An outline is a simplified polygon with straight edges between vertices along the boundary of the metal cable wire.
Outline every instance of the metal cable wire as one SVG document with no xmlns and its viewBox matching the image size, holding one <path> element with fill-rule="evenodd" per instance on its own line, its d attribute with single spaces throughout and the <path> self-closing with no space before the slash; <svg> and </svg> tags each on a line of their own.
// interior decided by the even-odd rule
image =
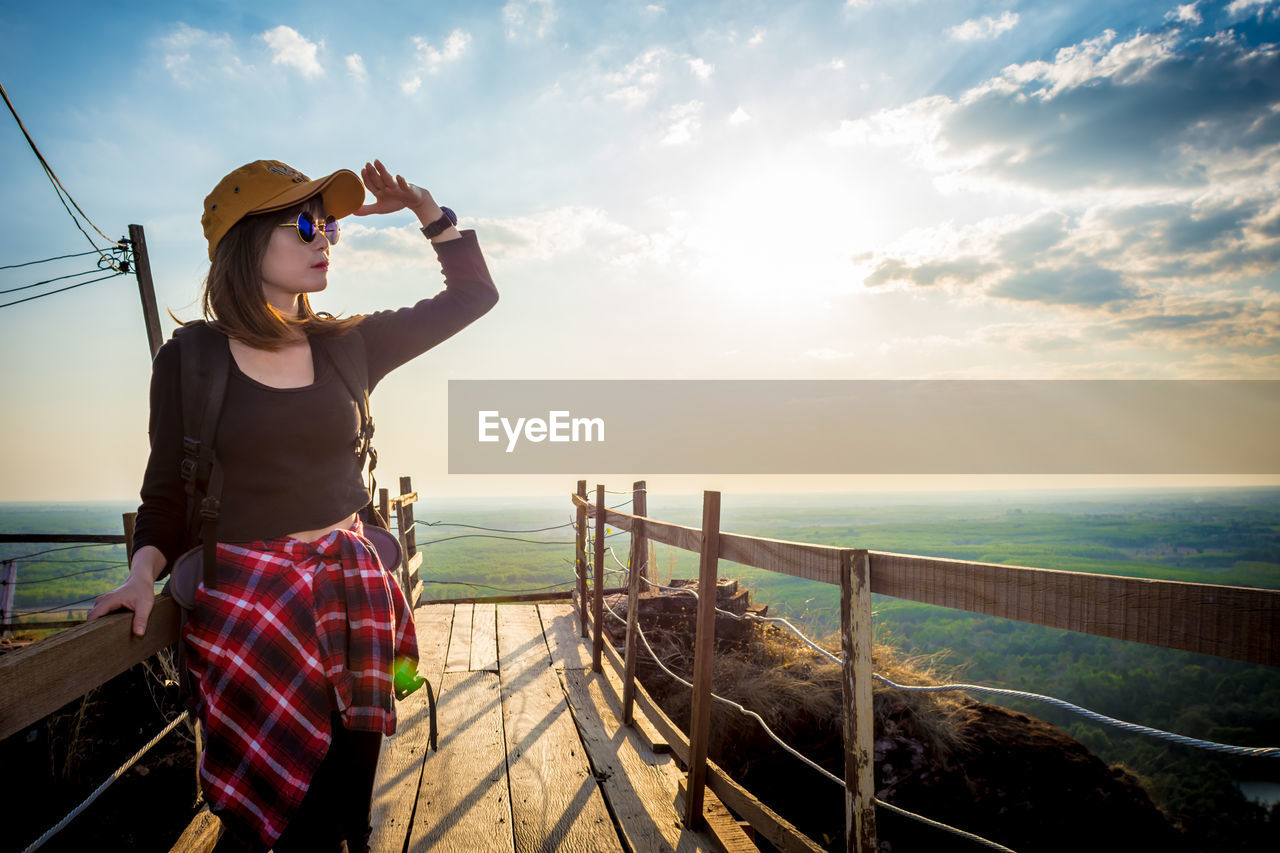
<svg viewBox="0 0 1280 853">
<path fill-rule="evenodd" d="M 535 592 L 558 588 L 563 586 L 575 584 L 577 580 L 563 582 L 541 587 L 522 589 L 515 589 L 498 587 L 479 583 L 460 581 L 428 580 L 423 584 L 460 585 L 516 593 Z"/>
<path fill-rule="evenodd" d="M 69 608 L 75 605 L 96 600 L 99 595 L 93 595 L 78 600 L 61 604 L 44 609 L 38 610 L 27 610 L 20 614 L 14 614 L 25 616 L 34 615 L 53 612 Z"/>
<path fill-rule="evenodd" d="M 45 297 L 80 287 L 120 276 L 124 274 L 123 270 L 118 270 L 107 275 L 61 288 L 1 304 L 0 308 L 5 308 Z"/>
<path fill-rule="evenodd" d="M 17 287 L 0 290 L 0 295 L 31 289 L 43 285 L 67 279 L 86 275 L 90 275 L 100 271 L 100 267 L 94 269 L 60 276 Z"/>
<path fill-rule="evenodd" d="M 68 254 L 32 261 L 14 264 L 0 266 L 0 270 L 16 269 L 50 262 L 60 260 L 96 254 L 100 253 L 96 249 L 85 252 Z"/>
<path fill-rule="evenodd" d="M 729 699 L 720 696 L 712 692 L 711 697 L 756 720 L 768 736 L 782 748 L 842 788 L 847 787 L 844 781 L 799 752 L 777 736 L 758 714 Z M 874 798 L 875 805 L 887 808 L 896 813 L 987 847 L 1005 853 L 1016 853 L 1009 848 L 972 833 L 947 825 Z M 637 634 L 652 659 L 667 675 L 692 690 L 693 685 L 669 669 L 652 649 L 641 627 L 637 622 Z M 603 605 L 615 619 L 627 622 L 602 600 Z"/>
<path fill-rule="evenodd" d="M 68 199 L 83 219 L 109 243 L 119 245 L 105 234 L 82 210 L 62 184 L 37 146 L 22 121 L 1 82 L 0 93 L 28 143 L 54 188 L 59 200 L 77 228 L 98 254 L 110 263 L 108 256 L 96 245 L 67 205 Z M 112 263 L 112 267 L 118 272 L 122 271 Z"/>
<path fill-rule="evenodd" d="M 25 560 L 34 557 L 57 552 L 94 547 L 115 547 L 124 543 L 110 543 L 92 542 L 58 547 L 22 555 L 1 558 L 6 561 L 12 561 Z"/>
<path fill-rule="evenodd" d="M 25 849 L 22 853 L 31 853 L 39 848 L 58 832 L 64 828 L 90 805 L 109 787 L 135 764 L 140 758 L 188 717 L 189 712 L 184 711 L 176 717 L 159 733 L 133 755 L 72 811 Z"/>
<path fill-rule="evenodd" d="M 129 565 L 125 562 L 116 562 L 100 568 L 90 569 L 86 569 L 78 572 L 46 578 L 42 578 L 31 580 L 25 580 L 14 581 L 14 586 L 23 585 L 35 585 L 92 573 L 96 573 L 120 568 Z"/>
<path fill-rule="evenodd" d="M 577 544 L 573 541 L 557 541 L 533 540 L 516 537 L 487 534 L 462 534 L 454 536 L 445 537 L 420 543 L 418 543 L 419 547 L 464 538 L 488 538 L 501 539 L 538 545 L 572 545 Z"/>
<path fill-rule="evenodd" d="M 918 685 L 900 685 L 873 671 L 873 678 L 891 688 L 909 692 L 931 693 L 957 691 L 978 692 L 1001 696 L 1039 701 L 1080 715 L 1095 722 L 1106 724 L 1132 733 L 1141 734 L 1179 744 L 1234 755 L 1270 758 L 1280 757 L 1280 747 L 1249 747 L 1219 743 L 1169 732 L 1113 718 L 1055 697 L 1023 691 L 970 684 Z M 784 624 L 804 642 L 835 664 L 842 665 L 841 658 L 822 648 L 785 619 L 760 617 L 753 614 L 738 615 L 716 608 L 716 612 L 735 618 Z M 692 588 L 676 588 L 663 586 L 641 576 L 643 580 L 651 585 L 699 597 Z M 607 549 L 618 564 L 622 565 L 611 549 Z"/>
<path fill-rule="evenodd" d="M 454 523 L 441 521 L 431 522 L 420 520 L 415 520 L 415 524 L 422 525 L 427 527 L 446 526 L 459 527 L 501 533 L 534 533 L 560 529 L 574 526 L 576 522 L 572 521 L 562 524 L 543 528 L 512 530 L 460 523 Z"/>
</svg>

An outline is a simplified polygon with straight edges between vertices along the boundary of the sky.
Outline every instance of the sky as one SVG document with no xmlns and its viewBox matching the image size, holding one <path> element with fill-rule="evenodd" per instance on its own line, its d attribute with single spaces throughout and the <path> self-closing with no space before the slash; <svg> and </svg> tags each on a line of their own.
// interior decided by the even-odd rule
<svg viewBox="0 0 1280 853">
<path fill-rule="evenodd" d="M 377 157 L 454 209 L 479 238 L 502 297 L 490 316 L 384 380 L 373 398 L 383 479 L 407 473 L 427 495 L 557 494 L 577 478 L 448 475 L 445 384 L 451 379 L 1280 379 L 1280 0 L 1178 3 L 887 0 L 645 3 L 547 0 L 453 3 L 225 3 L 34 4 L 0 0 L 0 79 L 43 155 L 86 215 L 112 239 L 144 225 L 161 313 L 193 320 L 207 263 L 199 204 L 224 173 L 255 158 L 281 159 L 314 177 Z M 127 499 L 136 494 L 146 457 L 148 351 L 134 279 L 124 276 L 1 309 L 0 500 Z M 347 221 L 319 309 L 352 314 L 409 304 L 441 287 L 438 266 L 410 214 Z M 0 116 L 5 226 L 0 232 L 0 266 L 89 250 L 11 117 Z M 739 491 L 1175 484 L 1175 479 L 765 478 L 661 477 L 658 489 Z M 95 268 L 85 257 L 0 271 L 0 291 Z M 1278 481 L 1262 472 L 1255 478 L 1197 478 L 1192 485 Z M 0 303 L 57 286 L 0 294 Z"/>
</svg>

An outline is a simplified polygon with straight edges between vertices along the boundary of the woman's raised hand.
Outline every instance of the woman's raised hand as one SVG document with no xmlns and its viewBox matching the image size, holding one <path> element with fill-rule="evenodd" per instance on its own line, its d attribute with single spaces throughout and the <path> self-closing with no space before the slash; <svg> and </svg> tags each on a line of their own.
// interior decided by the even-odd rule
<svg viewBox="0 0 1280 853">
<path fill-rule="evenodd" d="M 362 206 L 354 213 L 359 216 L 389 213 L 408 208 L 426 222 L 435 221 L 441 214 L 440 209 L 428 191 L 410 183 L 401 175 L 394 175 L 376 158 L 372 163 L 366 163 L 360 173 L 366 188 L 375 196 L 376 202 Z"/>
</svg>

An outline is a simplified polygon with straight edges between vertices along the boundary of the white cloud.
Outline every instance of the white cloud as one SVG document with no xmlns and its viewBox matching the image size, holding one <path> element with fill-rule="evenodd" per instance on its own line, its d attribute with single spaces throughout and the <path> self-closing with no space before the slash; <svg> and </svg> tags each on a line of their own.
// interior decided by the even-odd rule
<svg viewBox="0 0 1280 853">
<path fill-rule="evenodd" d="M 443 65 L 456 61 L 466 52 L 471 40 L 469 33 L 460 29 L 455 29 L 446 38 L 441 47 L 437 48 L 424 38 L 417 36 L 413 36 L 419 71 L 431 74 L 437 73 Z M 415 73 L 400 86 L 406 94 L 415 94 L 422 85 L 421 73 Z"/>
<path fill-rule="evenodd" d="M 546 36 L 557 18 L 557 12 L 553 0 L 511 0 L 502 8 L 502 16 L 507 28 L 506 34 L 509 39 L 540 39 Z"/>
<path fill-rule="evenodd" d="M 156 43 L 161 51 L 163 65 L 176 83 L 185 88 L 195 86 L 209 75 L 214 73 L 226 76 L 237 76 L 252 69 L 241 62 L 231 38 L 227 33 L 214 33 L 191 27 L 184 23 L 179 23 L 172 31 L 158 39 Z"/>
<path fill-rule="evenodd" d="M 295 68 L 305 76 L 312 77 L 322 75 L 324 71 L 317 58 L 318 49 L 323 46 L 323 42 L 311 42 L 291 27 L 281 25 L 258 35 L 269 45 L 273 55 L 272 60 L 273 64 L 279 64 Z"/>
<path fill-rule="evenodd" d="M 686 60 L 693 74 L 702 81 L 708 80 L 714 72 L 714 65 L 706 62 L 702 59 L 697 57 L 691 57 Z"/>
<path fill-rule="evenodd" d="M 657 4 L 648 4 L 645 8 L 646 11 L 652 14 L 666 14 L 666 8 Z"/>
<path fill-rule="evenodd" d="M 820 65 L 819 68 L 823 70 L 839 71 L 846 69 L 846 64 L 844 60 L 840 58 L 833 58 L 833 59 Z"/>
<path fill-rule="evenodd" d="M 620 101 L 632 109 L 647 103 L 662 80 L 665 64 L 671 57 L 670 52 L 664 48 L 655 48 L 647 51 L 628 64 L 620 71 L 606 74 L 604 78 L 606 86 L 611 89 L 605 94 L 608 99 Z"/>
<path fill-rule="evenodd" d="M 1194 25 L 1202 24 L 1203 18 L 1198 8 L 1199 4 L 1199 0 L 1195 2 L 1179 6 L 1165 14 L 1165 21 L 1176 21 L 1180 23 L 1188 23 Z"/>
<path fill-rule="evenodd" d="M 352 78 L 359 82 L 367 82 L 368 76 L 366 68 L 362 58 L 359 53 L 354 53 L 345 57 L 345 61 L 348 72 Z"/>
<path fill-rule="evenodd" d="M 486 255 L 500 262 L 548 262 L 575 255 L 586 255 L 595 262 L 612 267 L 634 268 L 644 265 L 665 265 L 680 249 L 680 239 L 671 232 L 641 233 L 614 220 L 601 208 L 566 206 L 525 216 L 476 220 L 476 228 L 484 230 Z"/>
<path fill-rule="evenodd" d="M 1009 11 L 1005 11 L 997 18 L 987 16 L 968 20 L 947 30 L 947 34 L 953 39 L 961 41 L 973 41 L 993 39 L 1014 28 L 1019 20 L 1019 14 Z"/>
<path fill-rule="evenodd" d="M 757 46 L 763 43 L 766 37 L 767 29 L 756 27 L 748 40 L 748 45 L 753 46 Z"/>
<path fill-rule="evenodd" d="M 666 133 L 659 143 L 665 146 L 681 146 L 695 142 L 701 127 L 701 114 L 704 104 L 700 101 L 695 100 L 673 106 L 667 113 L 667 117 L 670 122 Z"/>
<path fill-rule="evenodd" d="M 1258 19 L 1261 20 L 1269 15 L 1274 17 L 1280 14 L 1280 5 L 1276 5 L 1276 0 L 1234 0 L 1226 8 L 1226 12 L 1233 17 L 1249 17 L 1256 9 Z"/>
<path fill-rule="evenodd" d="M 751 117 L 742 106 L 738 106 L 728 120 L 730 125 L 737 126 L 750 121 Z"/>
</svg>

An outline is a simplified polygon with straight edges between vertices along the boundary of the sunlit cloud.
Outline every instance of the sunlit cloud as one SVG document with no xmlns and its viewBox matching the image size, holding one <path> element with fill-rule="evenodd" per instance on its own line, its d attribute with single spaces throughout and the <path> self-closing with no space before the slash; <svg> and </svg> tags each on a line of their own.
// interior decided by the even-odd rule
<svg viewBox="0 0 1280 853">
<path fill-rule="evenodd" d="M 162 63 L 175 82 L 184 87 L 192 87 L 212 75 L 227 77 L 239 76 L 252 69 L 242 62 L 229 35 L 225 33 L 214 33 L 192 27 L 184 23 L 180 23 L 171 31 L 156 41 L 162 55 Z"/>
<path fill-rule="evenodd" d="M 750 121 L 751 117 L 742 106 L 738 106 L 728 119 L 729 124 L 733 126 L 737 126 Z"/>
<path fill-rule="evenodd" d="M 704 82 L 710 79 L 714 71 L 714 65 L 708 63 L 702 59 L 697 57 L 692 57 L 687 60 L 689 68 L 696 78 Z"/>
<path fill-rule="evenodd" d="M 313 77 L 321 75 L 324 71 L 317 58 L 318 49 L 324 45 L 323 41 L 312 42 L 290 27 L 281 25 L 264 32 L 259 35 L 271 48 L 273 64 L 279 64 L 294 68 L 301 72 L 304 76 Z"/>
<path fill-rule="evenodd" d="M 1166 13 L 1165 20 L 1196 25 L 1202 23 L 1203 19 L 1198 7 L 1200 3 L 1196 2 L 1178 6 Z"/>
<path fill-rule="evenodd" d="M 666 133 L 659 144 L 666 146 L 678 146 L 685 145 L 695 142 L 701 128 L 701 113 L 704 105 L 701 101 L 693 100 L 688 102 L 673 106 L 667 113 L 667 118 L 670 122 Z"/>
<path fill-rule="evenodd" d="M 345 61 L 348 72 L 351 77 L 358 82 L 366 82 L 368 79 L 368 74 L 362 58 L 358 52 L 345 56 Z"/>
<path fill-rule="evenodd" d="M 968 20 L 947 30 L 948 37 L 960 41 L 977 41 L 993 39 L 1013 29 L 1019 21 L 1019 14 L 1009 11 L 1005 11 L 998 17 L 987 16 Z"/>
<path fill-rule="evenodd" d="M 535 40 L 544 38 L 550 31 L 557 18 L 557 11 L 553 0 L 511 0 L 502 8 L 502 15 L 506 28 L 506 34 L 509 39 L 526 39 Z"/>
<path fill-rule="evenodd" d="M 442 45 L 438 48 L 425 38 L 418 36 L 413 37 L 418 68 L 421 73 L 415 73 L 402 84 L 402 90 L 407 94 L 415 94 L 422 84 L 422 73 L 435 74 L 445 65 L 459 59 L 466 51 L 471 41 L 471 35 L 462 29 L 455 29 L 446 38 Z"/>
</svg>

